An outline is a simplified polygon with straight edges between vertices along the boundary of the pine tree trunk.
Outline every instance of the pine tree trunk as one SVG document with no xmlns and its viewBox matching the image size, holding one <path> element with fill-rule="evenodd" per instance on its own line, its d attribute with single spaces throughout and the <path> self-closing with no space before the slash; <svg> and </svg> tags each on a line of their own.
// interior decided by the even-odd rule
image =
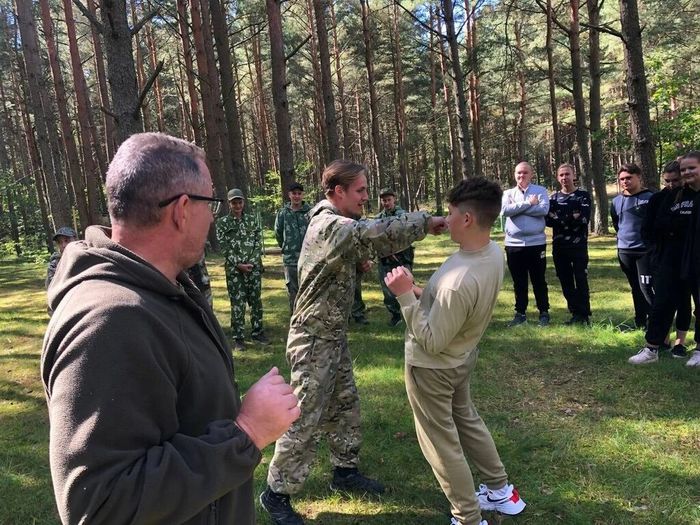
<svg viewBox="0 0 700 525">
<path fill-rule="evenodd" d="M 555 170 L 562 162 L 561 145 L 560 133 L 558 119 L 558 110 L 556 96 L 555 74 L 554 69 L 553 46 L 553 13 L 551 0 L 547 0 L 547 17 L 546 48 L 548 68 L 548 79 L 550 108 L 552 121 L 553 145 Z"/>
<path fill-rule="evenodd" d="M 469 123 L 462 70 L 459 54 L 459 47 L 455 31 L 452 0 L 442 0 L 442 4 L 447 34 L 447 40 L 449 47 L 454 79 L 456 111 L 459 125 L 459 142 L 461 159 L 462 177 L 466 178 L 474 175 L 473 159 L 470 142 Z"/>
<path fill-rule="evenodd" d="M 595 206 L 593 226 L 596 234 L 608 234 L 608 203 L 605 178 L 603 143 L 603 137 L 601 127 L 601 81 L 599 32 L 595 29 L 591 28 L 589 32 L 589 63 L 590 85 L 589 93 L 590 107 L 591 164 Z M 589 24 L 594 27 L 599 26 L 600 5 L 598 0 L 587 0 Z"/>
<path fill-rule="evenodd" d="M 643 52 L 642 37 L 636 0 L 620 0 L 620 14 L 625 54 L 625 68 L 628 97 L 627 104 L 630 110 L 630 118 L 635 157 L 642 170 L 642 179 L 645 187 L 658 188 L 658 175 L 656 171 L 656 160 L 654 148 L 654 140 L 649 113 L 648 93 Z"/>
<path fill-rule="evenodd" d="M 483 157 L 481 133 L 481 118 L 480 95 L 480 73 L 478 56 L 476 12 L 471 9 L 470 0 L 465 0 L 465 8 L 467 15 L 467 45 L 469 56 L 469 62 L 471 66 L 471 72 L 469 76 L 469 92 L 471 128 L 474 148 L 474 168 L 476 176 L 483 176 Z"/>
<path fill-rule="evenodd" d="M 77 107 L 78 120 L 82 142 L 83 164 L 86 183 L 89 218 L 90 224 L 98 224 L 100 220 L 99 204 L 100 198 L 99 184 L 101 179 L 93 154 L 94 149 L 90 138 L 93 134 L 93 128 L 90 123 L 90 106 L 87 94 L 87 87 L 78 48 L 76 33 L 71 0 L 63 0 L 70 56 Z"/>
<path fill-rule="evenodd" d="M 393 65 L 395 121 L 397 140 L 397 151 L 400 191 L 403 203 L 409 210 L 412 209 L 412 201 L 408 176 L 408 157 L 406 149 L 406 139 L 407 135 L 406 128 L 405 101 L 403 78 L 401 46 L 399 32 L 399 22 L 398 7 L 393 3 L 392 14 L 392 59 Z"/>
<path fill-rule="evenodd" d="M 514 24 L 516 45 L 515 50 L 518 62 L 517 80 L 519 100 L 518 111 L 515 126 L 515 141 L 518 161 L 522 161 L 526 159 L 525 126 L 527 103 L 527 94 L 525 82 L 525 74 L 524 70 L 525 66 L 523 55 L 521 41 L 523 21 L 516 19 Z"/>
<path fill-rule="evenodd" d="M 253 28 L 251 28 L 251 48 L 255 70 L 255 75 L 251 70 L 251 62 L 248 56 L 248 50 L 245 46 L 246 59 L 250 78 L 254 80 L 252 86 L 256 109 L 255 113 L 255 117 L 258 121 L 257 128 L 259 132 L 259 142 L 255 140 L 255 146 L 257 153 L 258 163 L 258 172 L 260 181 L 270 170 L 270 141 L 267 123 L 268 119 L 263 78 L 263 70 L 260 46 L 260 38 L 259 33 Z"/>
<path fill-rule="evenodd" d="M 275 118 L 279 155 L 281 188 L 283 195 L 294 180 L 294 169 L 293 148 L 287 91 L 286 70 L 280 5 L 282 0 L 266 0 L 270 45 L 273 102 L 275 110 Z"/>
<path fill-rule="evenodd" d="M 337 24 L 333 2 L 329 2 L 330 13 L 333 29 L 333 45 L 334 51 L 336 72 L 338 95 L 341 116 L 340 117 L 343 136 L 342 145 L 342 157 L 348 159 L 353 158 L 352 149 L 352 139 L 350 131 L 347 103 L 345 96 L 345 88 L 342 73 L 342 69 L 341 52 L 338 41 Z"/>
<path fill-rule="evenodd" d="M 430 124 L 430 131 L 433 154 L 434 186 L 437 215 L 443 215 L 443 208 L 441 187 L 440 180 L 440 172 L 441 162 L 438 139 L 437 122 L 440 113 L 437 103 L 437 73 L 436 54 L 440 52 L 436 47 L 434 32 L 430 32 L 430 63 L 431 85 L 431 106 L 432 112 Z M 432 10 L 434 5 L 430 4 L 430 28 L 436 27 L 435 20 L 436 13 Z"/>
<path fill-rule="evenodd" d="M 439 51 L 442 81 L 443 85 L 443 96 L 448 123 L 450 155 L 451 163 L 452 182 L 456 184 L 463 178 L 462 164 L 460 155 L 458 126 L 456 118 L 450 79 L 446 57 L 446 51 L 441 40 L 439 43 Z"/>
<path fill-rule="evenodd" d="M 376 173 L 381 186 L 385 184 L 387 175 L 385 165 L 385 161 L 381 144 L 381 140 L 379 124 L 378 101 L 376 90 L 376 82 L 374 70 L 373 48 L 369 17 L 370 11 L 368 0 L 360 0 L 362 17 L 363 31 L 365 65 L 367 72 L 367 79 L 368 83 L 372 146 L 374 153 L 373 158 L 373 162 Z"/>
<path fill-rule="evenodd" d="M 589 146 L 589 138 L 583 91 L 583 76 L 581 62 L 580 43 L 579 0 L 570 0 L 570 24 L 568 34 L 570 47 L 572 82 L 576 127 L 576 140 L 581 168 L 579 173 L 582 185 L 585 190 L 592 194 L 591 173 Z"/>
<path fill-rule="evenodd" d="M 40 8 L 42 27 L 44 33 L 48 56 L 53 78 L 62 137 L 66 158 L 68 178 L 71 184 L 78 214 L 78 218 L 81 232 L 92 222 L 88 209 L 85 193 L 85 185 L 71 124 L 71 120 L 68 114 L 68 102 L 57 50 L 51 13 L 48 0 L 40 0 Z"/>
<path fill-rule="evenodd" d="M 156 103 L 157 119 L 159 132 L 165 132 L 164 111 L 164 106 L 160 80 L 157 76 L 156 78 L 153 87 Z M 158 66 L 158 61 L 155 40 L 151 26 L 147 25 L 144 29 L 145 29 L 146 42 L 148 47 L 151 71 L 155 71 Z"/>
<path fill-rule="evenodd" d="M 210 6 L 212 17 L 214 35 L 219 63 L 219 72 L 221 81 L 223 104 L 230 151 L 233 175 L 233 185 L 241 189 L 245 194 L 248 190 L 248 177 L 244 167 L 243 152 L 243 145 L 241 133 L 241 124 L 237 105 L 236 88 L 234 83 L 232 58 L 225 13 L 220 0 L 210 0 Z"/>
<path fill-rule="evenodd" d="M 103 34 L 108 68 L 108 74 L 112 104 L 112 112 L 116 118 L 117 145 L 133 134 L 143 131 L 138 103 L 139 95 L 137 87 L 136 74 L 132 48 L 132 42 L 131 31 L 127 21 L 126 3 L 122 0 L 100 0 L 101 18 L 105 30 Z"/>
<path fill-rule="evenodd" d="M 32 6 L 30 0 L 17 0 L 17 14 L 26 71 L 26 79 L 30 97 L 27 103 L 28 110 L 34 115 L 41 165 L 47 186 L 52 221 L 55 228 L 72 224 L 68 198 L 61 171 L 61 161 L 56 151 L 52 151 L 51 132 L 48 127 L 52 125 L 48 112 L 48 104 L 43 95 L 45 93 L 42 76 L 37 34 L 32 11 Z"/>
<path fill-rule="evenodd" d="M 141 41 L 139 35 L 133 35 L 133 43 L 135 50 L 135 57 L 138 91 L 142 92 L 145 87 L 147 80 L 144 67 L 144 62 Z M 140 108 L 143 120 L 144 130 L 148 132 L 153 130 L 150 109 L 148 99 L 144 98 Z M 139 19 L 137 9 L 136 0 L 130 0 L 132 22 L 132 26 L 136 25 Z"/>
<path fill-rule="evenodd" d="M 324 111 L 327 151 L 326 164 L 340 157 L 335 105 L 331 75 L 330 55 L 329 50 L 327 29 L 325 19 L 325 12 L 327 8 L 327 0 L 313 0 L 313 8 L 316 25 L 316 29 L 318 40 L 318 47 L 320 62 L 320 73 L 321 87 Z"/>
<path fill-rule="evenodd" d="M 183 50 L 183 54 L 185 66 L 185 73 L 187 80 L 189 103 L 189 113 L 192 130 L 196 144 L 200 145 L 204 144 L 201 133 L 199 111 L 198 94 L 196 89 L 194 69 L 192 55 L 192 48 L 189 37 L 187 10 L 187 0 L 177 0 L 178 23 Z"/>
</svg>

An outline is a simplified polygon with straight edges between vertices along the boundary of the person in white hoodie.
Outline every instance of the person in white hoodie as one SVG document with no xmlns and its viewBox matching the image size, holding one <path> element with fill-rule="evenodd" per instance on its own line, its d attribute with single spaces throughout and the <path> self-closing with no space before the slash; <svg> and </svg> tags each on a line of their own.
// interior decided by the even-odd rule
<svg viewBox="0 0 700 525">
<path fill-rule="evenodd" d="M 549 211 L 549 199 L 547 191 L 544 187 L 530 183 L 533 177 L 533 169 L 528 162 L 520 162 L 515 169 L 516 186 L 503 192 L 501 211 L 502 216 L 506 218 L 505 229 L 505 246 L 507 265 L 513 280 L 515 300 L 515 316 L 508 326 L 515 326 L 527 322 L 526 312 L 528 304 L 528 277 L 532 284 L 536 304 L 539 311 L 539 326 L 547 326 L 550 320 L 549 309 L 548 289 L 545 277 L 546 265 L 546 251 L 545 218 Z"/>
</svg>

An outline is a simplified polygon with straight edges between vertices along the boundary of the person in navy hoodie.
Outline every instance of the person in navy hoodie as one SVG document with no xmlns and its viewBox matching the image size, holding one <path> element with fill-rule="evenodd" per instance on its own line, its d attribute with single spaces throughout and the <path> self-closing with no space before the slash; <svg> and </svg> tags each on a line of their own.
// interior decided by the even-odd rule
<svg viewBox="0 0 700 525">
<path fill-rule="evenodd" d="M 646 328 L 647 320 L 653 300 L 652 271 L 648 247 L 642 235 L 642 226 L 650 199 L 653 194 L 650 190 L 643 188 L 640 167 L 632 163 L 622 165 L 618 172 L 618 179 L 622 192 L 613 199 L 610 213 L 614 228 L 617 233 L 617 244 L 619 265 L 626 276 L 631 288 L 634 307 L 634 322 L 636 328 Z"/>
<path fill-rule="evenodd" d="M 546 225 L 552 228 L 552 254 L 556 272 L 561 284 L 563 294 L 567 302 L 567 307 L 573 317 L 564 324 L 571 325 L 579 324 L 588 325 L 591 312 L 588 279 L 588 231 L 590 219 L 591 201 L 589 193 L 575 186 L 575 170 L 571 164 L 562 164 L 557 170 L 557 179 L 562 188 L 550 195 L 549 212 L 546 218 Z"/>
</svg>

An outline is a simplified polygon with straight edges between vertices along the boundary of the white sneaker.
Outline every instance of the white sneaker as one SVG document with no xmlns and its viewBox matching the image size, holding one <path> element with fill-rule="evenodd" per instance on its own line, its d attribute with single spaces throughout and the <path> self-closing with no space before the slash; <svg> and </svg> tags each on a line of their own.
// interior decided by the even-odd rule
<svg viewBox="0 0 700 525">
<path fill-rule="evenodd" d="M 686 361 L 686 366 L 691 367 L 700 367 L 700 350 L 696 349 L 692 351 L 691 356 L 687 362 Z"/>
<path fill-rule="evenodd" d="M 494 496 L 494 491 L 489 489 L 483 483 L 479 487 L 479 491 L 475 493 L 480 505 L 480 508 L 485 511 L 496 511 L 502 514 L 511 515 L 516 515 L 524 510 L 526 503 L 520 497 L 516 488 L 511 484 L 506 486 L 505 495 L 501 497 Z"/>
<path fill-rule="evenodd" d="M 450 525 L 463 525 L 453 516 L 451 516 Z M 479 525 L 489 525 L 487 521 L 486 520 L 482 520 Z"/>
<path fill-rule="evenodd" d="M 644 364 L 648 364 L 658 362 L 658 350 L 654 351 L 648 347 L 645 346 L 636 354 L 628 359 L 628 363 L 636 365 Z"/>
</svg>

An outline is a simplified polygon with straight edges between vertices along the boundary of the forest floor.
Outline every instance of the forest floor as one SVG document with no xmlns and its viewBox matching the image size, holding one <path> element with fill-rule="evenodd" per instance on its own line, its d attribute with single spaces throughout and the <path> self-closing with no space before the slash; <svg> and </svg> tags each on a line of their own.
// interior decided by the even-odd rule
<svg viewBox="0 0 700 525">
<path fill-rule="evenodd" d="M 569 316 L 550 262 L 548 277 L 553 325 L 543 330 L 533 322 L 510 330 L 505 328 L 512 315 L 512 283 L 507 275 L 491 324 L 483 340 L 472 387 L 474 401 L 492 433 L 510 477 L 529 506 L 518 518 L 488 517 L 500 524 L 699 524 L 700 517 L 700 372 L 665 354 L 656 365 L 638 368 L 625 361 L 643 345 L 642 331 L 623 331 L 619 328 L 632 320 L 631 296 L 615 257 L 614 239 L 607 237 L 591 239 L 590 275 L 594 325 L 589 328 L 563 326 Z M 364 440 L 360 465 L 364 472 L 383 481 L 389 489 L 381 499 L 344 498 L 328 489 L 331 469 L 324 444 L 303 492 L 293 500 L 295 506 L 312 524 L 448 524 L 450 509 L 419 449 L 403 382 L 403 325 L 389 329 L 375 272 L 368 275 L 362 292 L 368 307 L 369 326 L 350 325 L 349 338 L 361 400 Z M 48 466 L 48 420 L 39 367 L 42 339 L 47 321 L 43 283 L 45 266 L 2 259 L 0 269 L 0 525 L 58 524 Z M 263 297 L 266 329 L 274 344 L 266 348 L 254 347 L 234 355 L 238 380 L 243 391 L 274 364 L 289 376 L 284 355 L 288 310 L 280 257 L 267 256 Z M 415 276 L 422 283 L 454 248 L 447 238 L 432 238 L 417 245 Z M 213 257 L 208 264 L 212 277 L 216 314 L 228 331 L 229 313 L 221 258 Z M 255 474 L 256 490 L 262 491 L 273 447 L 268 447 Z M 264 513 L 259 512 L 259 523 L 269 523 Z M 531 302 L 531 319 L 537 315 Z"/>
</svg>

